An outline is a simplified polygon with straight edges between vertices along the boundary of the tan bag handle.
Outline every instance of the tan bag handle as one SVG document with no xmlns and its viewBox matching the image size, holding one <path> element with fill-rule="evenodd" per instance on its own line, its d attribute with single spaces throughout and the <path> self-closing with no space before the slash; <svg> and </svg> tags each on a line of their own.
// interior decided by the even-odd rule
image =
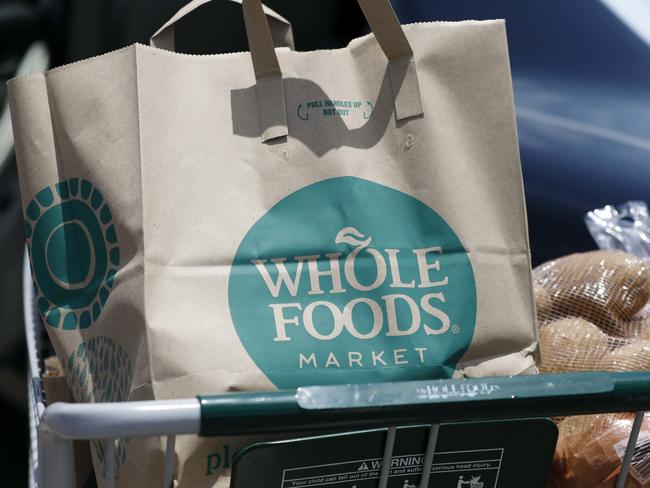
<svg viewBox="0 0 650 488">
<path fill-rule="evenodd" d="M 278 43 L 278 33 L 277 28 L 272 29 L 268 20 L 280 17 L 262 4 L 261 0 L 229 0 L 242 4 L 246 30 L 256 81 L 256 91 L 261 138 L 263 142 L 288 135 L 288 130 L 283 79 L 275 48 Z M 423 115 L 423 111 L 413 52 L 404 32 L 388 0 L 357 0 L 379 44 L 388 60 L 388 69 L 394 102 L 396 119 L 400 120 Z M 192 0 L 151 37 L 151 45 L 173 50 L 174 42 L 173 24 L 181 18 L 198 7 L 212 0 Z"/>
<path fill-rule="evenodd" d="M 175 52 L 175 24 L 181 19 L 196 9 L 213 0 L 192 0 L 187 4 L 176 12 L 176 14 L 163 25 L 150 39 L 150 45 L 162 49 Z M 293 50 L 295 48 L 291 23 L 279 14 L 262 4 L 264 13 L 269 21 L 273 42 L 278 47 L 288 47 Z M 225 0 L 234 3 L 241 4 L 243 0 Z"/>
<path fill-rule="evenodd" d="M 256 87 L 261 136 L 263 142 L 288 135 L 286 111 L 282 74 L 274 47 L 271 31 L 265 16 L 261 0 L 243 0 L 244 18 L 257 83 Z M 401 120 L 424 114 L 421 99 L 412 49 L 400 24 L 388 0 L 357 0 L 377 40 L 388 60 L 388 69 L 391 82 L 395 108 L 396 119 Z"/>
</svg>

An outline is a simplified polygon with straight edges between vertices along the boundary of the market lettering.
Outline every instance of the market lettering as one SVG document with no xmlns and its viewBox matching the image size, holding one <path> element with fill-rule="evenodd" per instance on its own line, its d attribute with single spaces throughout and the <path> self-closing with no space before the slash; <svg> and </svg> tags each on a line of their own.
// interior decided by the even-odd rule
<svg viewBox="0 0 650 488">
<path fill-rule="evenodd" d="M 356 351 L 349 351 L 346 353 L 337 353 L 330 351 L 322 351 L 306 353 L 299 353 L 298 365 L 299 369 L 324 367 L 326 369 L 338 369 L 342 367 L 351 369 L 356 368 L 387 366 L 397 366 L 409 364 L 426 364 L 428 348 L 424 347 L 416 347 L 414 348 L 399 348 L 390 350 L 372 351 L 366 354 Z"/>
</svg>

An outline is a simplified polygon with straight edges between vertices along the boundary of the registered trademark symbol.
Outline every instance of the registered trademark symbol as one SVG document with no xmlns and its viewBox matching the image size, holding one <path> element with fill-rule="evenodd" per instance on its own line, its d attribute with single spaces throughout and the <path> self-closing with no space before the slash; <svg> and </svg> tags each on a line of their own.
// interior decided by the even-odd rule
<svg viewBox="0 0 650 488">
<path fill-rule="evenodd" d="M 451 329 L 453 334 L 459 334 L 461 329 L 459 325 L 452 325 Z"/>
</svg>

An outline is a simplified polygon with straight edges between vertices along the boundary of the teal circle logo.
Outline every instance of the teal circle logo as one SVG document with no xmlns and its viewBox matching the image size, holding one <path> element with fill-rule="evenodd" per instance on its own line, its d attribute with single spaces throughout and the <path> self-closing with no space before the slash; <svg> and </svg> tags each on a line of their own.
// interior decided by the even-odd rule
<svg viewBox="0 0 650 488">
<path fill-rule="evenodd" d="M 371 181 L 353 177 L 339 177 L 315 183 L 288 195 L 257 221 L 244 237 L 234 258 L 229 280 L 229 304 L 233 324 L 246 351 L 261 370 L 278 388 L 293 388 L 311 384 L 361 383 L 450 377 L 473 337 L 477 304 L 475 280 L 468 254 L 452 229 L 435 211 L 414 197 Z"/>
<path fill-rule="evenodd" d="M 112 214 L 100 191 L 87 180 L 73 178 L 42 189 L 26 207 L 25 230 L 38 306 L 44 320 L 51 327 L 69 330 L 88 328 L 100 315 L 107 302 L 120 261 L 120 255 L 115 228 L 112 222 Z"/>
</svg>

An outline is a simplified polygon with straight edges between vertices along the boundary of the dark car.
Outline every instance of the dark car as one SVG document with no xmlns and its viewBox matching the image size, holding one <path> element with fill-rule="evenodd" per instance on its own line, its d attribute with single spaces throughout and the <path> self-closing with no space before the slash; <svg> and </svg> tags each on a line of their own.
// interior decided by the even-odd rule
<svg viewBox="0 0 650 488">
<path fill-rule="evenodd" d="M 595 244 L 583 223 L 583 215 L 590 210 L 631 200 L 650 201 L 650 4 L 645 0 L 547 0 L 540 2 L 513 0 L 458 0 L 451 2 L 423 0 L 392 0 L 401 22 L 505 18 L 507 23 L 529 223 L 529 229 L 534 265 L 561 255 L 595 248 Z"/>
</svg>

